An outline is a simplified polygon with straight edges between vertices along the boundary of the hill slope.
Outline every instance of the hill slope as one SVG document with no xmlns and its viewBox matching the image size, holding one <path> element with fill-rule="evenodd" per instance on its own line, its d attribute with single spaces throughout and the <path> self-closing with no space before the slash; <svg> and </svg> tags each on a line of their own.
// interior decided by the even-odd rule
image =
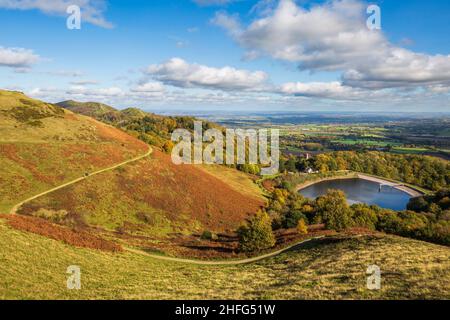
<svg viewBox="0 0 450 320">
<path fill-rule="evenodd" d="M 318 241 L 261 262 L 237 266 L 201 266 L 162 261 L 128 252 L 112 254 L 89 249 L 79 249 L 39 236 L 10 229 L 0 220 L 0 299 L 439 299 L 450 299 L 450 252 L 448 248 L 413 240 L 389 236 L 382 237 L 332 238 Z M 366 268 L 373 264 L 379 265 L 382 271 L 382 288 L 377 291 L 369 291 L 366 287 Z M 66 288 L 67 275 L 66 270 L 71 265 L 80 266 L 82 274 L 81 280 L 82 290 L 70 290 Z"/>
<path fill-rule="evenodd" d="M 218 178 L 217 174 L 226 174 L 221 171 L 214 176 L 200 168 L 189 165 L 174 166 L 169 156 L 155 150 L 150 158 L 126 166 L 116 170 L 103 173 L 79 183 L 44 196 L 25 204 L 18 212 L 27 215 L 42 216 L 42 212 L 46 212 L 46 217 L 59 216 L 58 212 L 66 212 L 63 219 L 58 218 L 58 222 L 72 227 L 100 229 L 106 231 L 115 236 L 137 239 L 146 246 L 163 250 L 164 244 L 173 242 L 181 236 L 195 233 L 200 234 L 205 230 L 217 232 L 236 230 L 242 222 L 264 205 L 264 199 L 258 195 L 258 189 L 243 173 L 230 169 L 228 173 L 237 176 L 241 175 L 241 181 L 226 183 Z"/>
<path fill-rule="evenodd" d="M 33 195 L 81 176 L 87 172 L 97 170 L 145 153 L 148 148 L 144 143 L 117 129 L 87 117 L 75 114 L 60 107 L 27 97 L 23 93 L 0 90 L 0 210 L 9 210 L 12 205 Z"/>
<path fill-rule="evenodd" d="M 146 153 L 148 146 L 122 131 L 89 118 L 50 104 L 28 98 L 21 93 L 1 92 L 0 96 L 3 113 L 1 120 L 4 140 L 0 145 L 0 162 L 5 164 L 0 174 L 1 198 L 0 209 L 6 210 L 25 199 L 88 174 L 87 179 L 50 193 L 24 204 L 17 212 L 21 214 L 37 216 L 78 230 L 82 229 L 95 234 L 106 233 L 106 237 L 120 238 L 131 237 L 133 241 L 145 237 L 145 241 L 151 246 L 164 240 L 170 244 L 181 235 L 190 235 L 208 230 L 215 231 L 234 230 L 247 218 L 256 212 L 265 202 L 262 192 L 247 175 L 232 169 L 224 168 L 212 168 L 208 171 L 196 166 L 175 166 L 168 155 L 155 150 L 151 159 L 146 159 L 95 175 L 89 174 Z M 88 107 L 98 107 L 109 112 L 110 108 L 97 104 Z M 156 127 L 160 122 L 153 118 Z M 128 113 L 137 113 L 129 108 Z M 30 115 L 26 120 L 22 114 Z"/>
</svg>

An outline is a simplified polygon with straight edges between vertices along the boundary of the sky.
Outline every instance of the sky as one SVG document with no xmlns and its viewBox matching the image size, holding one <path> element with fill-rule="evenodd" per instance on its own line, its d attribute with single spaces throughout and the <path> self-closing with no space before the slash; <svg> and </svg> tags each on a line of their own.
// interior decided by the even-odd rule
<svg viewBox="0 0 450 320">
<path fill-rule="evenodd" d="M 136 107 L 156 111 L 184 110 L 243 111 L 319 111 L 450 112 L 450 1 L 436 0 L 381 0 L 368 3 L 360 0 L 307 1 L 303 0 L 155 0 L 148 1 L 127 0 L 0 0 L 0 88 L 21 91 L 35 98 L 51 102 L 66 100 L 95 101 L 106 103 L 118 108 Z M 80 29 L 69 29 L 66 23 L 74 21 L 66 8 L 74 4 L 81 9 Z M 380 16 L 366 10 L 371 5 L 378 5 Z M 372 23 L 379 23 L 379 29 L 367 24 L 367 20 Z"/>
</svg>

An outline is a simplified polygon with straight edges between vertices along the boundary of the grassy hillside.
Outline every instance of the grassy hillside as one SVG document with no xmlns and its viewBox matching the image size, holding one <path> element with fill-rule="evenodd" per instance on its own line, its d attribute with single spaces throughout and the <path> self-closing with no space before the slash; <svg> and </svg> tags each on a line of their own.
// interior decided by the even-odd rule
<svg viewBox="0 0 450 320">
<path fill-rule="evenodd" d="M 19 214 L 43 216 L 51 220 L 57 218 L 59 223 L 78 228 L 89 227 L 107 231 L 116 235 L 139 238 L 145 237 L 147 246 L 152 245 L 160 250 L 165 241 L 172 242 L 182 236 L 209 230 L 215 232 L 232 231 L 264 205 L 264 199 L 259 188 L 244 174 L 231 169 L 211 169 L 214 175 L 205 170 L 191 165 L 174 165 L 169 156 L 155 150 L 151 158 L 134 163 L 113 171 L 103 173 L 79 183 L 41 197 L 26 204 L 19 210 Z M 62 219 L 61 212 L 65 212 Z"/>
<path fill-rule="evenodd" d="M 295 250 L 261 262 L 237 266 L 200 266 L 162 261 L 133 253 L 109 253 L 88 249 L 79 249 L 36 235 L 10 229 L 0 220 L 0 299 L 207 299 L 405 299 L 425 299 L 450 298 L 450 252 L 448 248 L 422 242 L 391 236 L 349 237 L 331 238 L 306 244 Z M 378 291 L 366 290 L 366 268 L 376 263 L 382 269 L 382 288 Z M 66 286 L 66 268 L 71 265 L 80 265 L 82 274 L 82 290 L 68 290 Z"/>
<path fill-rule="evenodd" d="M 87 117 L 75 114 L 60 107 L 27 97 L 24 93 L 0 90 L 0 211 L 7 211 L 16 203 L 33 195 L 81 176 L 88 172 L 103 168 L 136 156 L 145 153 L 147 146 L 142 142 L 117 129 Z"/>
<path fill-rule="evenodd" d="M 196 166 L 175 166 L 169 156 L 156 150 L 150 158 L 95 175 L 89 174 L 145 153 L 148 148 L 144 143 L 122 131 L 82 115 L 78 115 L 54 105 L 31 99 L 18 92 L 1 91 L 0 95 L 2 110 L 1 120 L 4 141 L 0 141 L 0 162 L 3 166 L 0 172 L 0 210 L 7 212 L 16 204 L 25 199 L 82 176 L 87 176 L 86 180 L 68 186 L 26 203 L 17 213 L 43 218 L 79 231 L 140 245 L 144 243 L 146 248 L 156 249 L 175 254 L 185 245 L 180 243 L 186 236 L 197 239 L 204 230 L 218 232 L 234 230 L 266 203 L 261 191 L 248 175 L 232 169 L 216 166 L 207 170 Z M 91 103 L 83 105 L 69 101 L 68 105 L 75 105 L 79 108 L 92 109 L 95 115 L 114 111 L 109 107 L 101 104 Z M 156 118 L 145 117 L 157 132 L 172 120 L 164 117 L 160 123 Z M 137 109 L 124 110 L 128 117 L 138 117 L 141 111 Z"/>
</svg>

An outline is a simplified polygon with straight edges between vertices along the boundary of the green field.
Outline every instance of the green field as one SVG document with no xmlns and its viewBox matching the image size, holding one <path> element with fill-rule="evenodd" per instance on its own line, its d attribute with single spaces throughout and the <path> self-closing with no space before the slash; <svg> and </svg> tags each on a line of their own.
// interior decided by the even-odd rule
<svg viewBox="0 0 450 320">
<path fill-rule="evenodd" d="M 340 140 L 333 140 L 332 143 L 340 144 L 355 145 L 356 145 L 376 146 L 381 147 L 393 146 L 397 146 L 401 145 L 401 143 L 384 141 L 373 140 L 361 139 L 344 139 Z"/>
</svg>

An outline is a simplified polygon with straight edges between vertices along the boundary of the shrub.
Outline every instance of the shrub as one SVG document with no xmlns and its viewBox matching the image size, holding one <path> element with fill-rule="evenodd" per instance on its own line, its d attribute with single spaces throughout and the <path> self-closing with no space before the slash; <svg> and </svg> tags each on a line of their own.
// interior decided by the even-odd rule
<svg viewBox="0 0 450 320">
<path fill-rule="evenodd" d="M 409 202 L 407 206 L 407 209 L 412 211 L 421 212 L 425 212 L 427 211 L 429 207 L 429 203 L 426 201 L 424 197 L 415 197 L 417 198 L 412 198 Z"/>
<path fill-rule="evenodd" d="M 301 211 L 297 210 L 292 210 L 294 211 L 289 211 L 287 215 L 285 217 L 284 223 L 284 227 L 289 229 L 290 228 L 296 228 L 300 220 L 308 221 L 308 219 Z"/>
<path fill-rule="evenodd" d="M 363 204 L 356 204 L 351 207 L 353 211 L 353 224 L 354 226 L 367 228 L 375 231 L 378 220 L 378 219 L 377 215 L 374 209 L 367 205 Z"/>
<path fill-rule="evenodd" d="M 308 228 L 306 222 L 305 224 L 305 220 L 301 219 L 298 221 L 297 228 L 298 233 L 303 235 L 308 234 Z"/>
<path fill-rule="evenodd" d="M 59 211 L 49 209 L 41 208 L 36 212 L 34 214 L 33 212 L 32 216 L 44 219 L 49 220 L 55 223 L 62 223 L 66 218 L 68 214 L 68 212 L 64 210 L 57 210 Z"/>
<path fill-rule="evenodd" d="M 260 251 L 266 249 L 272 248 L 276 243 L 272 228 L 272 222 L 269 216 L 266 212 L 258 212 L 255 216 L 250 219 L 247 224 L 239 228 L 238 232 L 239 240 L 239 246 L 241 251 L 247 252 L 251 252 Z"/>
<path fill-rule="evenodd" d="M 317 208 L 317 213 L 321 216 L 324 223 L 327 229 L 332 229 L 337 231 L 341 231 L 346 229 L 351 226 L 352 221 L 351 218 L 351 210 L 346 200 L 345 194 L 339 190 L 329 190 L 327 194 L 321 197 L 316 200 Z"/>
<path fill-rule="evenodd" d="M 217 240 L 218 238 L 218 236 L 214 233 L 210 231 L 206 230 L 202 233 L 201 238 L 201 239 L 206 240 Z"/>
<path fill-rule="evenodd" d="M 165 153 L 169 154 L 171 153 L 174 146 L 174 143 L 170 140 L 169 140 L 165 142 L 162 148 Z"/>
</svg>

